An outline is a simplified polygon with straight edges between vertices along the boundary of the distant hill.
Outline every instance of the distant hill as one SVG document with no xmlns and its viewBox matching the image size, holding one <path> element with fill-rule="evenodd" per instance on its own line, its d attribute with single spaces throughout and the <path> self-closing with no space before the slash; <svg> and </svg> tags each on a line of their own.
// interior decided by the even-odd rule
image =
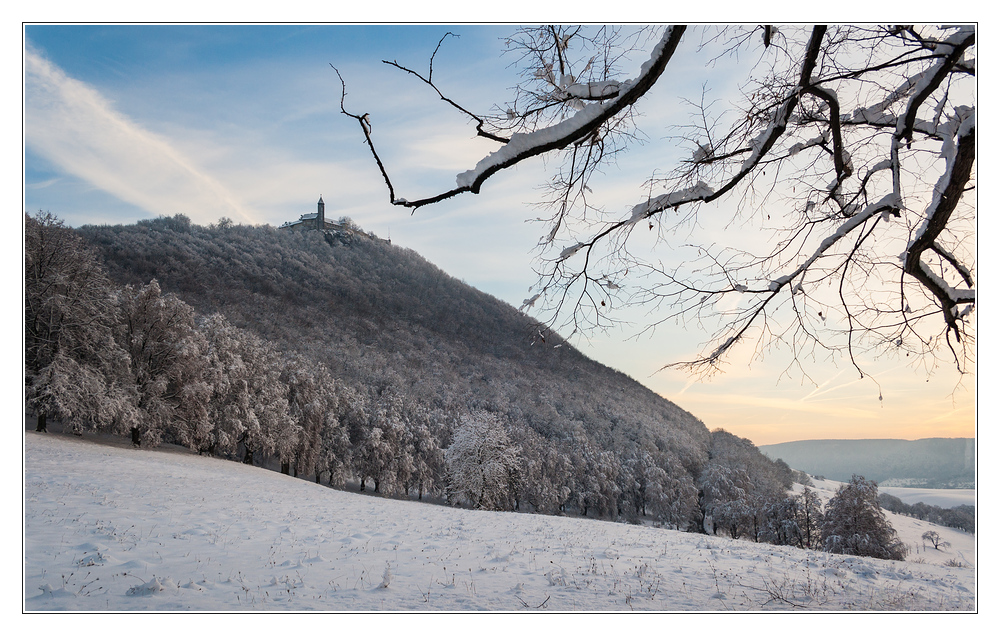
<svg viewBox="0 0 1000 636">
<path fill-rule="evenodd" d="M 971 438 L 928 438 L 913 441 L 885 439 L 841 440 L 807 440 L 760 446 L 760 450 L 771 459 L 782 459 L 792 468 L 838 481 L 848 481 L 853 474 L 859 474 L 884 486 L 905 486 L 931 488 L 975 488 L 975 440 Z"/>
</svg>

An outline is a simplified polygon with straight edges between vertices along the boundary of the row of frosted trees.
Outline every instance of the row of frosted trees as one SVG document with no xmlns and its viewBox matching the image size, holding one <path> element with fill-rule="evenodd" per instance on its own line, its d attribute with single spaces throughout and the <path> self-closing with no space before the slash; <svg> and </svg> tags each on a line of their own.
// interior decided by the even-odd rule
<svg viewBox="0 0 1000 636">
<path fill-rule="evenodd" d="M 156 445 L 164 441 L 182 444 L 204 453 L 239 459 L 246 463 L 279 462 L 283 471 L 329 477 L 334 484 L 352 474 L 379 483 L 391 463 L 401 483 L 412 483 L 419 492 L 427 488 L 442 454 L 425 425 L 402 431 L 397 410 L 383 404 L 374 409 L 362 394 L 337 382 L 323 365 L 294 352 L 279 352 L 272 343 L 229 323 L 220 313 L 202 317 L 177 296 L 162 293 L 156 280 L 141 286 L 114 286 L 83 241 L 49 214 L 25 219 L 25 395 L 27 408 L 38 417 L 38 429 L 45 429 L 47 420 L 58 419 L 78 433 L 93 429 L 130 436 L 134 445 Z M 385 449 L 412 448 L 411 454 Z"/>
<path fill-rule="evenodd" d="M 551 514 L 573 512 L 582 516 L 638 522 L 643 520 L 682 530 L 696 529 L 698 495 L 693 478 L 672 454 L 647 450 L 637 445 L 624 452 L 605 451 L 586 439 L 559 440 L 543 437 L 528 427 L 511 423 L 498 413 L 475 411 L 462 417 L 446 452 L 447 496 L 449 500 L 465 502 L 475 507 L 496 510 L 521 510 Z"/>
</svg>

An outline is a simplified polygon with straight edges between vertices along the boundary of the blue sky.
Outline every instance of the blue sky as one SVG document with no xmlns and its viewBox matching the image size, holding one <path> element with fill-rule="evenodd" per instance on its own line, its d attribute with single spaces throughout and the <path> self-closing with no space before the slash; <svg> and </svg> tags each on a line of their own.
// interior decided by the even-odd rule
<svg viewBox="0 0 1000 636">
<path fill-rule="evenodd" d="M 544 161 L 531 161 L 490 180 L 479 196 L 465 195 L 415 213 L 389 205 L 384 184 L 354 122 L 339 113 L 340 83 L 330 64 L 336 65 L 346 79 L 348 110 L 372 113 L 373 132 L 400 196 L 411 199 L 451 188 L 457 175 L 496 147 L 476 137 L 466 118 L 445 106 L 430 89 L 380 61 L 388 58 L 424 72 L 430 53 L 448 30 L 460 36 L 446 40 L 435 62 L 435 79 L 450 96 L 476 113 L 502 102 L 517 78 L 510 59 L 501 56 L 507 26 L 191 26 L 28 26 L 24 27 L 24 210 L 49 210 L 73 226 L 89 223 L 131 223 L 143 218 L 184 213 L 202 225 L 226 216 L 243 223 L 278 225 L 313 210 L 321 194 L 329 216 L 350 215 L 361 226 L 417 252 L 451 274 L 518 307 L 535 281 L 531 253 L 542 229 L 529 222 L 547 174 Z M 691 357 L 706 334 L 679 326 L 660 329 L 654 337 L 628 340 L 629 331 L 593 335 L 575 342 L 584 353 L 628 374 L 700 417 L 710 428 L 721 427 L 760 443 L 819 438 L 973 436 L 975 378 L 956 388 L 957 376 L 942 371 L 931 378 L 893 361 L 870 363 L 878 382 L 858 380 L 847 364 L 810 366 L 811 382 L 781 375 L 788 363 L 779 353 L 749 365 L 752 351 L 738 352 L 726 373 L 701 383 L 677 371 L 655 372 L 665 363 Z M 656 143 L 636 148 L 596 182 L 607 206 L 628 210 L 649 170 L 665 157 Z M 680 60 L 675 83 L 663 89 L 696 98 L 706 71 Z M 670 116 L 677 97 L 664 92 L 662 106 L 650 118 Z M 728 87 L 723 67 L 720 91 Z"/>
</svg>

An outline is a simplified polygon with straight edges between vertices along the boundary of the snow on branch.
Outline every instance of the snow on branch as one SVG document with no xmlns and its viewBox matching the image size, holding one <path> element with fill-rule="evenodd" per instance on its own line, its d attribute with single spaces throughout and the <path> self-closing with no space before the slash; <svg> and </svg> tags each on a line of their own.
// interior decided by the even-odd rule
<svg viewBox="0 0 1000 636">
<path fill-rule="evenodd" d="M 812 33 L 801 69 L 799 82 L 773 110 L 768 126 L 754 137 L 747 149 L 749 154 L 736 174 L 718 189 L 713 189 L 703 182 L 699 182 L 696 186 L 665 194 L 634 206 L 629 219 L 614 226 L 631 225 L 644 218 L 685 203 L 702 202 L 710 202 L 719 198 L 737 186 L 761 161 L 774 145 L 784 132 L 801 93 L 809 86 L 812 73 L 820 53 L 820 47 L 826 30 L 825 26 L 816 26 Z"/>
<path fill-rule="evenodd" d="M 678 190 L 652 198 L 645 202 L 633 206 L 628 224 L 634 224 L 650 216 L 658 211 L 697 201 L 708 201 L 716 192 L 701 180 L 695 186 Z"/>
<path fill-rule="evenodd" d="M 568 97 L 580 99 L 605 99 L 617 96 L 623 87 L 628 85 L 615 80 L 608 80 L 606 81 L 584 83 L 574 83 L 566 86 L 563 90 Z"/>
<path fill-rule="evenodd" d="M 359 121 L 367 143 L 388 187 L 390 203 L 414 209 L 450 198 L 465 192 L 478 194 L 483 183 L 496 172 L 513 166 L 526 159 L 559 149 L 592 135 L 604 124 L 633 104 L 650 90 L 660 77 L 674 53 L 687 27 L 675 25 L 668 27 L 635 79 L 619 83 L 603 82 L 583 85 L 568 83 L 566 88 L 582 97 L 602 100 L 604 96 L 615 95 L 611 99 L 584 107 L 573 116 L 554 125 L 528 133 L 514 134 L 509 141 L 493 135 L 484 135 L 496 141 L 506 142 L 501 148 L 479 161 L 474 169 L 458 174 L 457 187 L 430 197 L 414 200 L 396 196 L 389 177 L 372 141 L 370 121 L 365 116 L 348 112 L 344 106 L 345 86 L 342 77 L 341 113 Z M 426 77 L 393 62 L 385 62 L 418 77 L 437 91 L 431 80 L 431 70 Z M 438 91 L 439 97 L 481 122 L 478 131 L 482 134 L 482 120 L 456 104 Z"/>
<path fill-rule="evenodd" d="M 474 169 L 460 173 L 457 177 L 458 189 L 478 193 L 483 182 L 498 171 L 512 166 L 528 158 L 564 147 L 593 133 L 603 124 L 639 99 L 653 86 L 667 66 L 685 30 L 685 26 L 672 26 L 667 28 L 659 43 L 655 46 L 649 60 L 643 64 L 637 78 L 621 83 L 616 97 L 606 102 L 588 105 L 573 116 L 554 125 L 527 133 L 513 135 L 509 143 L 479 161 Z"/>
<path fill-rule="evenodd" d="M 955 309 L 956 305 L 975 302 L 975 289 L 964 290 L 953 287 L 933 271 L 921 257 L 928 250 L 941 254 L 940 247 L 935 248 L 937 238 L 944 230 L 961 197 L 970 178 L 975 158 L 975 109 L 970 107 L 959 112 L 957 118 L 950 123 L 958 142 L 945 143 L 943 152 L 947 167 L 934 188 L 932 201 L 927 207 L 923 223 L 917 228 L 905 254 L 904 271 L 915 278 L 938 299 L 948 327 L 959 341 L 960 336 Z M 964 267 L 958 269 L 964 281 L 971 286 L 971 273 Z M 947 257 L 942 254 L 945 260 L 955 260 Z"/>
<path fill-rule="evenodd" d="M 905 110 L 904 116 L 900 119 L 897 125 L 896 135 L 897 139 L 911 139 L 915 124 L 918 109 L 926 100 L 941 84 L 962 58 L 965 52 L 975 41 L 975 31 L 973 27 L 959 29 L 945 41 L 935 47 L 935 53 L 942 56 L 934 67 L 925 72 L 915 87 Z"/>
</svg>

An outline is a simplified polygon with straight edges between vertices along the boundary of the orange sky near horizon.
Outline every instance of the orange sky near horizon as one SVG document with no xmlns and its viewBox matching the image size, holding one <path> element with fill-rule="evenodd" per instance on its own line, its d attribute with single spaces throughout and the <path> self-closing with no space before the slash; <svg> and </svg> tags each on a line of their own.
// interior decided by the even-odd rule
<svg viewBox="0 0 1000 636">
<path fill-rule="evenodd" d="M 862 379 L 850 363 L 826 361 L 802 362 L 810 377 L 788 373 L 788 357 L 779 352 L 752 361 L 748 346 L 732 362 L 710 378 L 697 378 L 679 370 L 659 370 L 677 356 L 676 335 L 635 341 L 613 334 L 576 344 L 586 354 L 624 372 L 703 421 L 710 430 L 720 428 L 761 445 L 812 439 L 917 439 L 937 437 L 977 437 L 977 376 L 974 371 L 961 377 L 952 366 L 943 365 L 930 375 L 899 360 L 869 361 L 861 365 L 869 376 Z M 637 375 L 637 368 L 646 376 Z"/>
</svg>

